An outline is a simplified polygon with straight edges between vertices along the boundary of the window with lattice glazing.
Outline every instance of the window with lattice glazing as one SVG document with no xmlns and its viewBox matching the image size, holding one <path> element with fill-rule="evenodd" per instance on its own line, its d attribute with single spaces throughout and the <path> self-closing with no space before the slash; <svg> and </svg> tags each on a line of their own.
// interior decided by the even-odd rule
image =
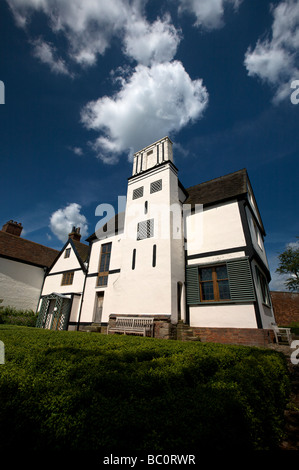
<svg viewBox="0 0 299 470">
<path fill-rule="evenodd" d="M 74 272 L 75 271 L 71 271 L 63 274 L 62 279 L 61 285 L 71 285 L 73 284 Z"/>
<path fill-rule="evenodd" d="M 100 256 L 99 271 L 97 281 L 97 286 L 107 286 L 108 280 L 109 269 L 111 253 L 112 244 L 111 242 L 109 243 L 103 244 L 101 247 L 101 252 Z"/>
<path fill-rule="evenodd" d="M 137 240 L 142 240 L 148 238 L 150 238 L 154 236 L 154 219 L 149 219 L 145 221 L 143 221 L 138 223 L 137 228 Z"/>
</svg>

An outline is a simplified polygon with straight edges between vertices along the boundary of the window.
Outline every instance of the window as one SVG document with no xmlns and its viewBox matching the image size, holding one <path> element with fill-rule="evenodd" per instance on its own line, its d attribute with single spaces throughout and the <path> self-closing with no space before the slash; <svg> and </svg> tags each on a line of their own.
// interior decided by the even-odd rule
<svg viewBox="0 0 299 470">
<path fill-rule="evenodd" d="M 61 285 L 71 285 L 73 284 L 74 272 L 75 271 L 70 271 L 63 274 L 62 279 Z"/>
<path fill-rule="evenodd" d="M 156 181 L 151 183 L 150 188 L 150 193 L 154 193 L 159 191 L 162 190 L 162 179 Z"/>
<path fill-rule="evenodd" d="M 256 300 L 254 287 L 250 263 L 248 257 L 228 260 L 224 263 L 220 265 L 203 266 L 197 265 L 192 265 L 186 266 L 186 296 L 188 305 L 195 305 L 208 302 L 237 302 L 235 303 L 251 302 Z"/>
<path fill-rule="evenodd" d="M 132 261 L 132 270 L 136 269 L 135 268 L 136 256 L 136 249 L 133 250 Z"/>
<path fill-rule="evenodd" d="M 69 258 L 70 256 L 71 248 L 67 248 L 65 251 L 64 259 L 65 258 Z"/>
<path fill-rule="evenodd" d="M 138 223 L 137 228 L 137 240 L 142 240 L 148 238 L 150 238 L 154 236 L 154 219 L 149 219 L 145 221 L 143 221 Z"/>
<path fill-rule="evenodd" d="M 230 294 L 228 276 L 226 265 L 220 265 L 222 266 L 208 267 L 199 269 L 200 300 L 203 302 L 213 301 L 228 300 L 230 299 Z"/>
<path fill-rule="evenodd" d="M 139 198 L 143 196 L 143 192 L 144 188 L 142 187 L 138 187 L 140 188 L 135 188 L 137 189 L 133 190 L 133 200 Z"/>
<path fill-rule="evenodd" d="M 153 251 L 152 266 L 155 267 L 156 267 L 156 245 L 153 245 Z"/>
<path fill-rule="evenodd" d="M 145 201 L 144 209 L 144 213 L 147 214 L 148 210 L 148 201 Z"/>
<path fill-rule="evenodd" d="M 111 252 L 112 243 L 107 243 L 102 245 L 101 250 L 100 261 L 99 266 L 99 270 L 97 282 L 97 286 L 107 286 L 108 280 L 109 269 Z"/>
<path fill-rule="evenodd" d="M 271 304 L 268 286 L 267 282 L 265 277 L 257 267 L 256 270 L 259 282 L 260 290 L 262 298 L 263 303 L 267 305 L 267 306 L 271 306 Z"/>
</svg>

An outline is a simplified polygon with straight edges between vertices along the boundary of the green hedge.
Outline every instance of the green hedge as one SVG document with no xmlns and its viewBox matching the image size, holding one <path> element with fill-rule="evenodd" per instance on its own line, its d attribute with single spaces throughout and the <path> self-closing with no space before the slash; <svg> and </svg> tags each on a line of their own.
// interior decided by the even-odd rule
<svg viewBox="0 0 299 470">
<path fill-rule="evenodd" d="M 215 451 L 228 450 L 274 450 L 282 437 L 284 409 L 288 398 L 289 384 L 285 358 L 275 351 L 249 347 L 160 340 L 149 338 L 56 331 L 20 327 L 0 326 L 0 339 L 5 343 L 5 364 L 0 366 L 0 450 L 18 449 L 21 444 L 30 450 L 84 450 L 135 456 L 136 452 L 155 453 Z"/>
<path fill-rule="evenodd" d="M 24 326 L 34 327 L 36 323 L 37 317 L 33 310 L 19 309 L 10 306 L 0 307 L 0 324 L 6 324 Z"/>
</svg>

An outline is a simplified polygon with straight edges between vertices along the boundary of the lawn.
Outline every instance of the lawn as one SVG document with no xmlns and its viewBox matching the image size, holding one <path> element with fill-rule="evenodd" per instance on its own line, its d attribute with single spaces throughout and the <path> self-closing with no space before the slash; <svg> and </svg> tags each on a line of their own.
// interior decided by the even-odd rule
<svg viewBox="0 0 299 470">
<path fill-rule="evenodd" d="M 240 346 L 161 340 L 150 338 L 61 331 L 52 331 L 20 326 L 0 325 L 0 340 L 5 344 L 5 364 L 0 365 L 0 450 L 14 449 L 21 445 L 30 450 L 82 450 L 131 455 L 137 452 L 156 453 L 238 450 L 275 450 L 283 432 L 283 413 L 289 395 L 289 380 L 284 357 L 272 350 Z"/>
</svg>

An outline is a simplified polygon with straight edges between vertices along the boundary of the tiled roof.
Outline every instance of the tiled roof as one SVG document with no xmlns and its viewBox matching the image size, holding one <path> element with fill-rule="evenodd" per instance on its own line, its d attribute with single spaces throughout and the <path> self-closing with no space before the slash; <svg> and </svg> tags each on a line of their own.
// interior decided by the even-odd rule
<svg viewBox="0 0 299 470">
<path fill-rule="evenodd" d="M 89 245 L 86 245 L 81 242 L 76 240 L 72 240 L 72 242 L 74 245 L 77 251 L 77 252 L 81 259 L 83 263 L 86 262 L 89 254 Z"/>
<path fill-rule="evenodd" d="M 185 203 L 193 205 L 196 204 L 209 204 L 218 202 L 236 197 L 247 192 L 247 180 L 248 178 L 246 169 L 243 169 L 236 172 L 193 186 L 186 189 L 189 195 Z"/>
<path fill-rule="evenodd" d="M 0 230 L 0 256 L 30 264 L 42 267 L 50 267 L 56 257 L 59 253 L 59 251 L 53 249 L 28 240 L 21 237 Z"/>
</svg>

